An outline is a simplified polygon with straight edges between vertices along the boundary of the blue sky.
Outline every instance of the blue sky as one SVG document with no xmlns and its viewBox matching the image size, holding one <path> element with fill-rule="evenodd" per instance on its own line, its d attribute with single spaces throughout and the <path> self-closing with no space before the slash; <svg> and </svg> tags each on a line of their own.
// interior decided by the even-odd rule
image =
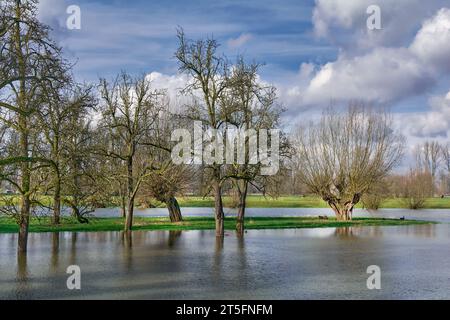
<svg viewBox="0 0 450 320">
<path fill-rule="evenodd" d="M 75 73 L 79 80 L 95 81 L 100 77 L 112 77 L 121 70 L 137 73 L 154 74 L 153 78 L 162 87 L 178 86 L 184 80 L 177 73 L 177 64 L 173 57 L 176 47 L 176 28 L 181 25 L 189 37 L 194 39 L 212 35 L 222 44 L 221 49 L 230 58 L 242 53 L 247 59 L 265 63 L 261 73 L 261 80 L 277 86 L 280 100 L 287 108 L 287 119 L 301 121 L 315 116 L 332 101 L 344 104 L 351 99 L 366 100 L 375 104 L 392 107 L 398 128 L 408 137 L 409 148 L 426 139 L 449 140 L 450 114 L 450 5 L 447 0 L 377 0 L 346 0 L 218 1 L 173 1 L 40 0 L 40 18 L 53 27 L 53 35 L 64 49 L 67 56 L 76 61 Z M 67 18 L 66 7 L 73 3 L 81 8 L 81 30 L 67 30 L 65 23 Z M 366 23 L 368 16 L 366 9 L 371 4 L 377 4 L 381 10 L 382 30 L 368 30 Z"/>
<path fill-rule="evenodd" d="M 132 72 L 146 72 L 153 70 L 164 72 L 176 72 L 176 63 L 172 57 L 176 47 L 176 28 L 181 25 L 190 37 L 195 38 L 212 35 L 221 43 L 223 52 L 232 57 L 242 53 L 250 59 L 268 63 L 264 71 L 269 76 L 285 71 L 296 72 L 302 62 L 322 63 L 336 57 L 338 49 L 314 36 L 311 18 L 314 5 L 313 1 L 285 1 L 282 6 L 274 2 L 250 1 L 123 1 L 83 1 L 62 3 L 61 0 L 43 0 L 43 7 L 41 11 L 45 21 L 51 24 L 57 37 L 65 47 L 66 52 L 79 59 L 77 73 L 85 78 L 95 79 L 100 75 L 111 75 L 124 68 Z M 69 3 L 79 5 L 82 13 L 82 29 L 70 31 L 65 28 L 65 9 Z"/>
</svg>

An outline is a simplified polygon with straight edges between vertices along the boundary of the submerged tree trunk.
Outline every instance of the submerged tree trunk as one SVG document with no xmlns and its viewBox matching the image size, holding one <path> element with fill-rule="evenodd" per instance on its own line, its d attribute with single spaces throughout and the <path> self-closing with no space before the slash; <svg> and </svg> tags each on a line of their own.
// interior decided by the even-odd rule
<svg viewBox="0 0 450 320">
<path fill-rule="evenodd" d="M 60 224 L 61 206 L 61 182 L 59 176 L 55 176 L 55 189 L 53 199 L 53 221 L 52 221 L 54 225 L 58 225 Z"/>
<path fill-rule="evenodd" d="M 125 221 L 124 230 L 126 232 L 131 231 L 133 223 L 134 203 L 134 197 L 133 195 L 134 191 L 133 168 L 133 159 L 130 155 L 127 160 L 127 200 L 126 198 L 127 204 Z"/>
<path fill-rule="evenodd" d="M 19 229 L 18 246 L 18 252 L 21 253 L 26 253 L 27 251 L 28 237 L 28 232 L 30 216 L 30 200 L 28 196 L 24 195 L 21 202 L 20 217 Z"/>
<path fill-rule="evenodd" d="M 126 200 L 125 196 L 121 196 L 121 214 L 122 218 L 126 218 Z"/>
<path fill-rule="evenodd" d="M 16 50 L 19 78 L 21 78 L 19 87 L 18 98 L 18 106 L 20 111 L 18 114 L 18 120 L 20 151 L 20 155 L 25 158 L 30 157 L 29 150 L 29 110 L 26 90 L 27 90 L 25 78 L 27 74 L 26 60 L 22 51 L 23 47 L 21 31 L 22 10 L 21 9 L 21 1 L 16 1 L 15 16 L 16 20 L 15 25 L 14 45 Z M 31 204 L 30 198 L 31 178 L 31 171 L 30 164 L 25 161 L 20 164 L 21 186 L 21 198 L 19 224 L 18 251 L 19 255 L 27 252 L 28 234 Z"/>
<path fill-rule="evenodd" d="M 246 205 L 246 201 L 248 189 L 248 183 L 247 181 L 243 181 L 243 187 L 242 189 L 238 188 L 239 197 L 238 212 L 237 216 L 236 229 L 238 236 L 243 236 L 245 227 L 244 224 Z"/>
<path fill-rule="evenodd" d="M 214 188 L 215 208 L 215 213 L 216 233 L 216 237 L 223 237 L 224 235 L 224 215 L 222 197 L 222 190 L 219 182 L 215 180 L 214 184 Z"/>
<path fill-rule="evenodd" d="M 125 221 L 125 225 L 124 230 L 126 232 L 131 231 L 133 223 L 134 204 L 134 200 L 133 199 L 129 199 L 127 205 Z"/>
<path fill-rule="evenodd" d="M 30 195 L 31 178 L 30 165 L 27 161 L 21 163 L 20 167 L 21 175 L 21 185 L 22 193 L 20 203 L 19 231 L 18 244 L 18 253 L 27 253 L 28 235 L 28 231 L 29 225 L 31 204 Z M 28 147 L 29 147 L 27 119 L 23 115 L 19 115 L 19 125 L 22 131 L 20 135 L 20 140 L 21 154 L 24 158 L 29 156 Z M 21 85 L 22 91 L 24 87 L 24 84 Z M 24 93 L 21 94 L 24 96 Z"/>
<path fill-rule="evenodd" d="M 175 197 L 170 197 L 166 203 L 167 207 L 169 211 L 169 215 L 171 222 L 180 222 L 183 220 L 182 217 L 181 211 L 177 200 Z"/>
</svg>

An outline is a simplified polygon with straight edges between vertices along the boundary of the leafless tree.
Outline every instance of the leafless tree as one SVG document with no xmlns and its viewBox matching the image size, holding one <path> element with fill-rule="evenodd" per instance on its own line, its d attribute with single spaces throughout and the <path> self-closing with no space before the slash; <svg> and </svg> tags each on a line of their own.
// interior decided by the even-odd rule
<svg viewBox="0 0 450 320">
<path fill-rule="evenodd" d="M 126 187 L 126 218 L 124 230 L 130 231 L 133 223 L 134 201 L 142 182 L 153 168 L 151 156 L 142 158 L 145 147 L 158 147 L 152 137 L 157 135 L 154 125 L 162 109 L 161 97 L 163 93 L 152 89 L 150 83 L 144 76 L 135 79 L 123 72 L 112 84 L 103 79 L 100 84 L 101 102 L 100 106 L 102 113 L 101 126 L 105 131 L 108 138 L 108 145 L 98 145 L 98 152 L 107 157 L 118 159 L 123 165 L 126 170 L 122 180 Z M 142 161 L 137 161 L 140 155 Z"/>
<path fill-rule="evenodd" d="M 90 155 L 83 151 L 82 145 L 79 144 L 76 137 L 82 135 L 85 129 L 80 123 L 87 122 L 86 118 L 93 107 L 95 103 L 92 93 L 92 88 L 79 86 L 70 83 L 64 84 L 62 88 L 49 88 L 49 90 L 45 90 L 45 98 L 37 115 L 38 120 L 42 131 L 44 145 L 48 146 L 43 152 L 42 156 L 46 157 L 52 161 L 54 165 L 51 169 L 51 178 L 48 184 L 49 190 L 53 195 L 53 224 L 60 224 L 62 195 L 61 194 L 64 182 L 66 182 L 73 166 L 74 157 L 89 157 Z M 78 146 L 77 154 L 72 153 L 74 143 Z"/>
<path fill-rule="evenodd" d="M 448 144 L 442 146 L 442 157 L 445 169 L 449 175 L 450 173 L 450 143 L 446 143 Z"/>
<path fill-rule="evenodd" d="M 280 122 L 280 116 L 283 109 L 277 102 L 276 89 L 272 86 L 263 85 L 258 81 L 259 71 L 261 65 L 256 63 L 247 64 L 242 57 L 239 57 L 237 62 L 234 66 L 229 79 L 229 86 L 220 100 L 223 110 L 228 116 L 228 124 L 231 125 L 231 129 L 236 129 L 241 133 L 249 133 L 251 129 L 255 136 L 261 130 L 278 129 Z M 261 161 L 254 163 L 251 158 L 255 156 L 250 154 L 250 134 L 246 134 L 242 145 L 238 143 L 234 156 L 234 161 L 231 165 L 227 166 L 226 176 L 232 179 L 237 198 L 237 206 L 238 210 L 236 228 L 238 235 L 243 235 L 244 231 L 244 222 L 248 190 L 250 185 L 263 192 L 270 181 L 273 181 L 273 176 L 269 177 L 265 177 L 261 175 Z M 240 163 L 238 160 L 238 151 L 244 152 L 244 159 Z M 276 151 L 284 151 L 286 148 L 286 144 L 282 144 L 281 149 Z M 234 141 L 227 141 L 227 143 L 234 143 Z M 237 150 L 237 148 L 244 148 L 244 150 Z"/>
<path fill-rule="evenodd" d="M 434 193 L 436 186 L 436 178 L 439 168 L 442 163 L 443 158 L 442 147 L 437 141 L 426 141 L 425 143 L 417 146 L 415 151 L 416 159 L 417 164 L 416 165 L 419 169 L 430 172 L 433 181 L 433 185 L 432 192 Z"/>
<path fill-rule="evenodd" d="M 206 129 L 223 130 L 227 122 L 228 116 L 221 107 L 220 100 L 228 86 L 229 74 L 229 66 L 227 60 L 216 52 L 220 45 L 213 39 L 193 41 L 187 39 L 182 29 L 178 29 L 178 35 L 179 47 L 175 54 L 179 64 L 179 70 L 187 75 L 193 80 L 182 92 L 188 94 L 193 98 L 194 102 L 189 106 L 185 114 L 192 120 L 201 121 Z M 214 193 L 215 205 L 216 237 L 224 237 L 224 217 L 222 197 L 222 191 L 223 183 L 227 180 L 224 176 L 223 167 L 222 163 L 216 163 L 203 167 L 208 171 L 207 175 L 211 178 L 211 185 Z"/>
<path fill-rule="evenodd" d="M 45 166 L 53 166 L 52 161 L 38 157 L 32 150 L 36 149 L 32 139 L 37 137 L 35 123 L 37 110 L 39 110 L 44 88 L 60 81 L 67 82 L 66 67 L 61 57 L 61 51 L 48 36 L 48 28 L 40 23 L 36 18 L 37 14 L 36 1 L 4 0 L 0 3 L 0 19 L 2 23 L 0 29 L 0 104 L 1 122 L 7 124 L 18 138 L 18 142 L 15 152 L 0 160 L 0 166 L 16 167 L 13 176 L 2 176 L 2 180 L 5 180 L 15 188 L 20 195 L 19 208 L 17 219 L 19 226 L 18 251 L 22 253 L 26 252 L 33 190 L 33 172 Z"/>
<path fill-rule="evenodd" d="M 443 194 L 446 193 L 450 192 L 450 143 L 446 143 L 448 144 L 442 145 L 442 156 L 444 171 L 442 175 Z"/>
<path fill-rule="evenodd" d="M 300 128 L 295 139 L 296 156 L 300 165 L 299 177 L 309 188 L 314 193 L 320 196 L 334 211 L 338 220 L 351 220 L 354 206 L 360 201 L 362 196 L 375 184 L 385 177 L 401 159 L 403 152 L 403 137 L 392 131 L 389 113 L 366 107 L 362 104 L 351 104 L 347 112 L 342 114 L 332 109 L 325 112 L 318 124 L 311 124 L 306 128 Z"/>
</svg>

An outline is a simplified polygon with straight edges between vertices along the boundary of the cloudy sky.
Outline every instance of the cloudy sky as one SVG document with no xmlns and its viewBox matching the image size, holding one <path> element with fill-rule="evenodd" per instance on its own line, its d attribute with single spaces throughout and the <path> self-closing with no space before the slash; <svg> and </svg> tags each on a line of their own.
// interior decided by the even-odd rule
<svg viewBox="0 0 450 320">
<path fill-rule="evenodd" d="M 393 112 L 398 127 L 408 139 L 409 148 L 426 139 L 450 141 L 450 4 L 448 0 L 322 0 L 238 1 L 224 0 L 218 1 L 200 0 L 196 1 L 116 0 L 41 0 L 39 17 L 53 28 L 54 37 L 64 48 L 66 55 L 76 61 L 75 73 L 79 80 L 95 81 L 100 77 L 111 77 L 121 70 L 150 74 L 156 86 L 171 88 L 174 92 L 183 85 L 185 78 L 177 74 L 177 64 L 173 57 L 176 47 L 176 28 L 181 25 L 190 39 L 213 35 L 222 45 L 221 50 L 231 58 L 242 53 L 247 59 L 266 63 L 260 76 L 263 81 L 274 84 L 278 89 L 280 100 L 287 108 L 286 119 L 291 124 L 293 119 L 301 122 L 318 114 L 331 103 L 342 104 L 354 99 L 368 100 L 378 105 L 389 106 Z M 74 4 L 81 8 L 81 30 L 68 30 L 66 26 L 67 7 Z M 381 30 L 368 30 L 366 22 L 369 16 L 365 10 L 374 3 L 381 8 Z"/>
</svg>

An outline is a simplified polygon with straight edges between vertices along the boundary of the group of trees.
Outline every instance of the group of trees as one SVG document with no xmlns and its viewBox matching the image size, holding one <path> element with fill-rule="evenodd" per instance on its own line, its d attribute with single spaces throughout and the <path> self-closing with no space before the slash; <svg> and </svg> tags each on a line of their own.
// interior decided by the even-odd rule
<svg viewBox="0 0 450 320">
<path fill-rule="evenodd" d="M 393 130 L 389 112 L 377 110 L 362 103 L 352 103 L 346 112 L 330 109 L 324 112 L 319 122 L 297 128 L 290 139 L 281 131 L 279 139 L 253 134 L 263 129 L 279 128 L 283 108 L 278 104 L 275 87 L 259 82 L 260 63 L 248 63 L 240 56 L 233 63 L 218 52 L 219 44 L 213 39 L 188 40 L 182 29 L 178 30 L 178 48 L 175 53 L 180 73 L 187 75 L 188 83 L 179 93 L 185 97 L 186 104 L 173 106 L 165 90 L 155 90 L 146 76 L 135 77 L 123 72 L 111 81 L 102 78 L 97 85 L 78 84 L 71 73 L 72 66 L 63 57 L 61 49 L 49 38 L 49 29 L 36 19 L 36 0 L 3 0 L 0 8 L 0 183 L 13 189 L 14 196 L 5 196 L 1 201 L 0 213 L 14 216 L 19 226 L 18 251 L 27 251 L 28 227 L 32 213 L 49 211 L 54 225 L 60 224 L 64 209 L 68 208 L 79 223 L 88 223 L 87 215 L 97 207 L 112 203 L 122 209 L 125 233 L 132 229 L 135 204 L 139 199 L 144 202 L 154 199 L 167 205 L 171 221 L 178 222 L 183 218 L 176 197 L 188 191 L 213 196 L 217 238 L 224 236 L 224 214 L 222 197 L 225 191 L 233 190 L 238 210 L 236 225 L 237 233 L 243 235 L 247 195 L 251 189 L 264 194 L 280 194 L 287 183 L 292 193 L 313 193 L 321 197 L 334 211 L 338 220 L 352 220 L 353 209 L 360 201 L 378 203 L 386 189 L 385 184 L 396 185 L 398 196 L 409 199 L 411 207 L 417 206 L 416 195 L 424 196 L 423 187 L 428 186 L 430 192 L 437 191 L 438 174 L 444 172 L 439 179 L 448 185 L 450 176 L 450 145 L 443 146 L 431 141 L 417 148 L 417 165 L 408 176 L 396 177 L 390 173 L 399 162 L 404 152 L 404 138 Z M 238 147 L 231 150 L 233 162 L 222 162 L 223 151 L 212 150 L 214 161 L 197 163 L 198 154 L 194 154 L 192 163 L 175 164 L 171 158 L 175 143 L 171 134 L 178 128 L 190 128 L 194 121 L 201 124 L 203 132 L 212 132 L 215 139 L 226 139 L 229 129 L 245 132 L 243 141 L 233 141 Z M 269 143 L 278 149 L 270 155 L 282 164 L 276 175 L 263 175 L 264 159 L 254 162 L 255 152 L 260 155 Z M 250 146 L 257 141 L 259 146 L 256 151 Z M 430 185 L 423 183 L 428 176 Z"/>
<path fill-rule="evenodd" d="M 423 208 L 430 197 L 444 197 L 450 195 L 450 144 L 442 144 L 436 141 L 427 141 L 414 147 L 412 164 L 403 174 L 398 172 L 394 173 L 390 170 L 402 159 L 404 139 L 388 129 L 392 127 L 383 120 L 385 124 L 376 130 L 384 130 L 384 137 L 373 136 L 377 140 L 369 140 L 375 129 L 363 126 L 361 120 L 353 121 L 352 118 L 361 117 L 382 123 L 381 118 L 389 119 L 387 113 L 375 114 L 366 108 L 359 106 L 361 111 L 355 112 L 354 105 L 345 117 L 335 115 L 331 112 L 327 112 L 320 124 L 306 130 L 302 128 L 293 139 L 293 144 L 300 152 L 295 153 L 292 159 L 290 175 L 285 182 L 284 193 L 303 194 L 314 193 L 319 195 L 337 212 L 341 211 L 343 207 L 353 208 L 355 203 L 361 201 L 364 207 L 368 209 L 378 209 L 383 202 L 388 199 L 397 199 L 410 209 L 418 209 Z M 341 204 L 335 205 L 337 194 L 341 200 Z M 372 163 L 379 155 L 384 160 Z M 376 153 L 372 154 L 371 148 L 375 148 Z M 350 193 L 344 196 L 342 190 Z M 354 133 L 349 133 L 349 128 Z M 346 126 L 342 127 L 345 122 Z"/>
<path fill-rule="evenodd" d="M 450 166 L 448 165 L 450 160 L 450 144 L 442 144 L 437 141 L 427 141 L 422 144 L 417 145 L 414 150 L 415 162 L 414 164 L 405 175 L 394 175 L 387 180 L 388 186 L 387 190 L 390 190 L 391 195 L 402 199 L 409 208 L 414 209 L 422 208 L 425 204 L 427 198 L 437 196 L 444 197 L 450 193 Z"/>
<path fill-rule="evenodd" d="M 56 226 L 67 208 L 80 223 L 88 223 L 87 213 L 104 204 L 113 203 L 121 208 L 124 219 L 124 232 L 132 229 L 136 199 L 155 199 L 167 205 L 171 222 L 181 221 L 182 217 L 176 197 L 191 188 L 190 182 L 198 175 L 202 175 L 205 195 L 213 194 L 215 201 L 216 235 L 220 237 L 224 236 L 223 188 L 234 186 L 239 190 L 240 208 L 237 227 L 242 234 L 248 185 L 251 184 L 263 192 L 270 181 L 261 175 L 261 165 L 251 162 L 249 152 L 245 153 L 245 161 L 225 164 L 218 162 L 193 166 L 186 164 L 175 165 L 171 160 L 171 153 L 175 142 L 170 140 L 173 129 L 191 125 L 193 120 L 200 121 L 204 130 L 218 130 L 223 138 L 227 129 L 231 127 L 243 130 L 264 128 L 269 129 L 277 127 L 282 110 L 276 102 L 276 93 L 273 87 L 260 84 L 257 77 L 260 65 L 247 63 L 240 57 L 234 64 L 218 53 L 219 44 L 213 38 L 195 41 L 188 40 L 182 30 L 178 31 L 179 47 L 175 54 L 181 72 L 187 74 L 191 80 L 181 92 L 189 103 L 182 106 L 173 106 L 165 90 L 155 90 L 146 76 L 134 77 L 124 72 L 111 81 L 100 79 L 99 83 L 91 85 L 77 83 L 71 73 L 72 65 L 63 58 L 62 51 L 50 38 L 48 28 L 37 20 L 37 0 L 5 0 L 0 5 L 0 184 L 14 194 L 2 198 L 0 212 L 14 217 L 19 225 L 18 251 L 24 253 L 27 249 L 28 229 L 31 215 L 49 212 Z M 251 137 L 247 136 L 244 143 L 247 147 Z"/>
</svg>

